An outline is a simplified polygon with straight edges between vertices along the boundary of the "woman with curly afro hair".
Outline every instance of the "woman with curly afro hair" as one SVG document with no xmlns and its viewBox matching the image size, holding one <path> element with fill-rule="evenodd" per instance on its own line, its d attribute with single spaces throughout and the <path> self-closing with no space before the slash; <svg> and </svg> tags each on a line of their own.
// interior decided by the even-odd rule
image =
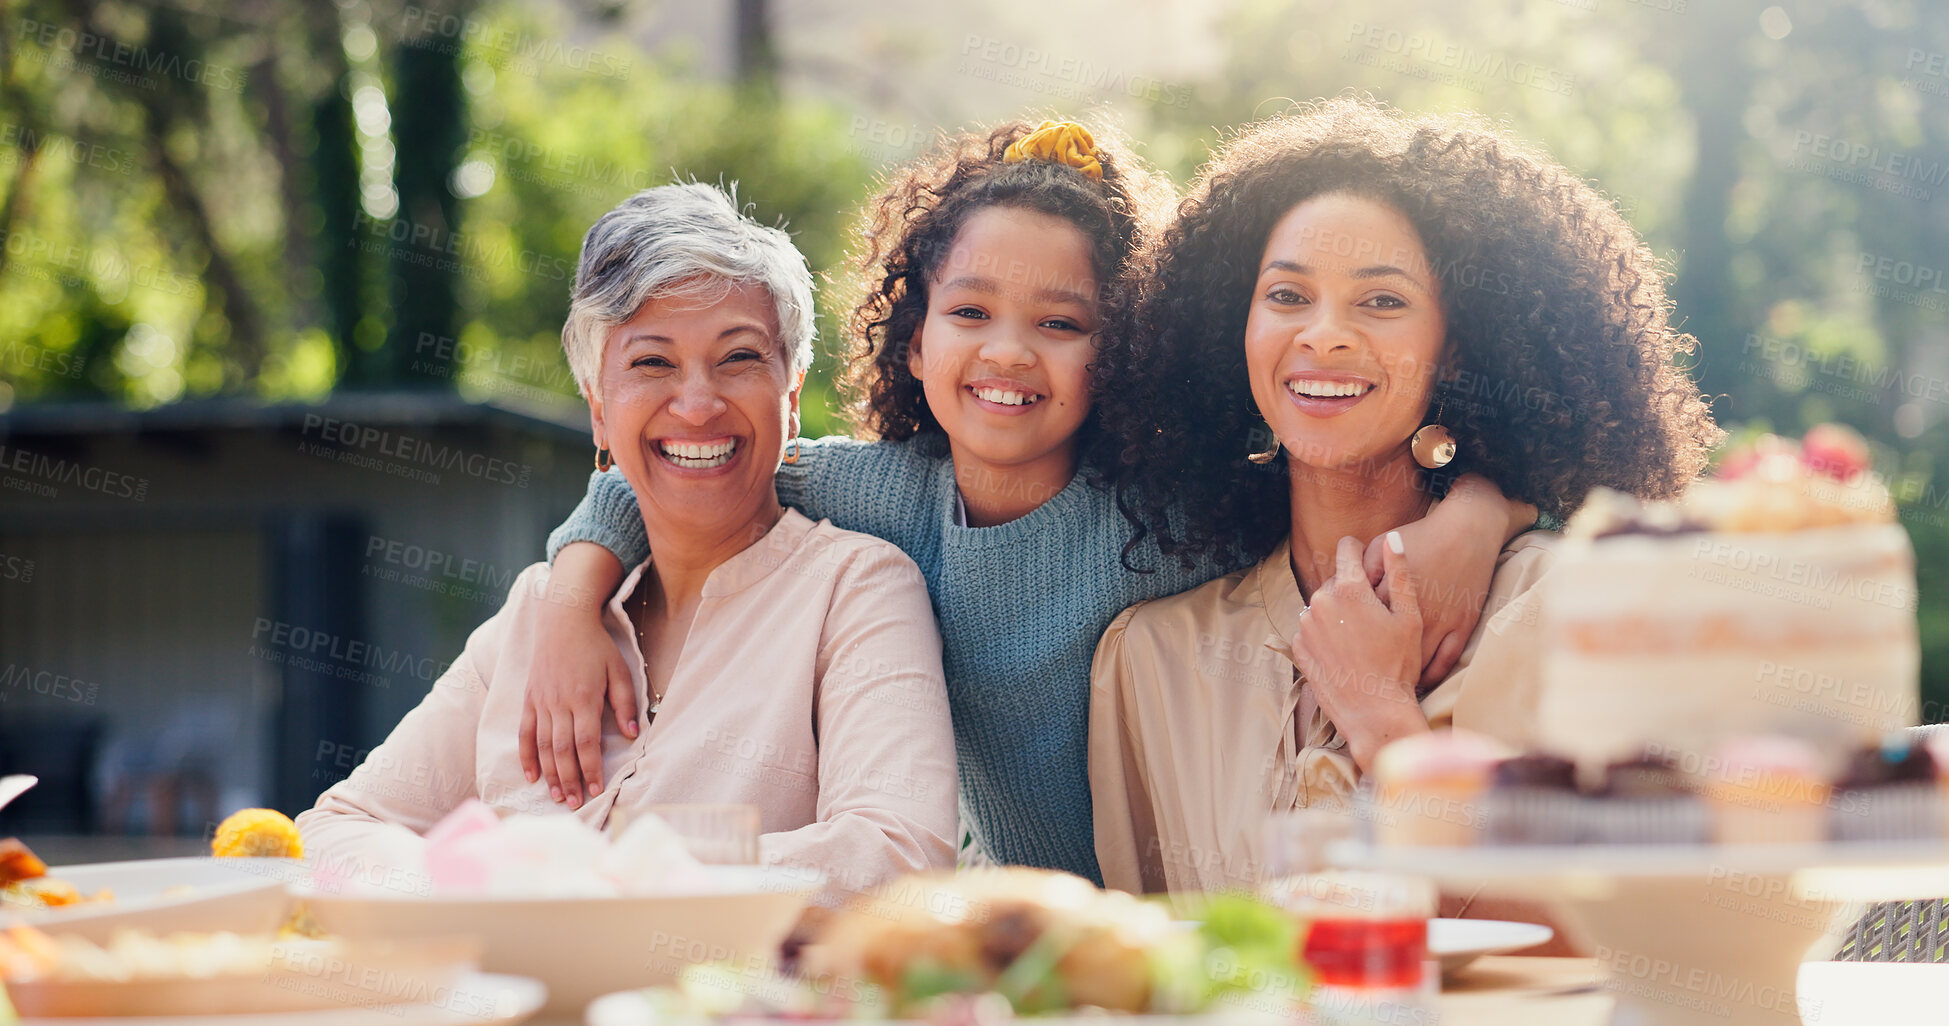
<svg viewBox="0 0 1949 1026">
<path fill-rule="evenodd" d="M 1057 868 L 1095 878 L 1086 760 L 1089 664 L 1097 639 L 1117 612 L 1134 601 L 1185 590 L 1233 567 L 1195 558 L 1158 573 L 1135 574 L 1119 562 L 1128 528 L 1106 484 L 1110 465 L 1092 372 L 1102 327 L 1118 312 L 1127 259 L 1144 243 L 1171 195 L 1115 135 L 1070 122 L 1016 123 L 956 136 L 894 175 L 867 208 L 860 237 L 866 284 L 849 322 L 847 383 L 864 437 L 794 441 L 776 478 L 780 500 L 812 517 L 892 541 L 913 557 L 927 581 L 939 623 L 967 827 L 982 852 L 1000 861 Z M 615 648 L 597 644 L 595 615 L 563 609 L 583 623 L 549 636 L 587 639 L 579 651 L 566 641 L 536 655 L 535 723 L 519 744 L 537 755 L 536 774 L 566 781 L 572 799 L 578 763 L 593 784 L 600 770 L 577 755 L 575 725 L 601 721 L 605 688 L 623 723 L 636 720 L 630 669 L 583 663 Z M 647 552 L 629 488 L 599 473 L 584 504 L 550 543 L 592 540 L 562 553 L 554 578 L 598 595 Z M 1509 509 L 1499 502 L 1406 528 L 1421 548 L 1454 554 L 1455 580 L 1487 586 Z M 1429 603 L 1435 629 L 1466 634 L 1479 614 L 1480 602 Z M 697 424 L 701 433 L 735 435 L 735 425 Z M 869 767 L 821 767 L 820 774 L 880 771 Z M 897 693 L 862 699 L 900 702 Z"/>
<path fill-rule="evenodd" d="M 1670 326 L 1662 276 L 1649 249 L 1607 200 L 1563 167 L 1470 116 L 1408 116 L 1366 100 L 1342 97 L 1255 125 L 1225 143 L 1148 256 L 1149 281 L 1099 365 L 1099 387 L 1120 401 L 1103 409 L 1104 430 L 1119 448 L 1116 490 L 1136 535 L 1176 560 L 1230 556 L 1259 562 L 1190 592 L 1129 608 L 1105 632 L 1093 666 L 1090 761 L 1099 859 L 1107 885 L 1137 890 L 1215 889 L 1252 880 L 1260 824 L 1267 812 L 1341 801 L 1387 741 L 1452 723 L 1523 744 L 1533 710 L 1536 581 L 1548 567 L 1548 534 L 1531 531 L 1504 547 L 1475 634 L 1444 679 L 1421 681 L 1421 610 L 1443 590 L 1427 573 L 1405 573 L 1414 546 L 1389 527 L 1425 516 L 1459 471 L 1483 475 L 1510 497 L 1562 518 L 1598 485 L 1652 498 L 1676 494 L 1701 472 L 1719 435 L 1704 398 L 1674 363 L 1693 341 Z"/>
</svg>

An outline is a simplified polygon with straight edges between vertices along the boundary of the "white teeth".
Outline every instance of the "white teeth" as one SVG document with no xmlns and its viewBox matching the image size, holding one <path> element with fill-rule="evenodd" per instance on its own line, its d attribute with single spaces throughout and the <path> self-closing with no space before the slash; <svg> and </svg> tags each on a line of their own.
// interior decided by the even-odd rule
<svg viewBox="0 0 1949 1026">
<path fill-rule="evenodd" d="M 1301 379 L 1287 381 L 1287 387 L 1293 394 L 1301 396 L 1327 398 L 1358 396 L 1367 391 L 1370 386 L 1360 382 L 1335 382 Z"/>
<path fill-rule="evenodd" d="M 995 388 L 976 387 L 971 390 L 978 397 L 997 404 L 1015 406 L 1031 404 L 1038 400 L 1038 396 L 1032 393 L 1013 392 Z"/>
<path fill-rule="evenodd" d="M 680 466 L 696 468 L 709 468 L 727 463 L 737 445 L 734 439 L 709 444 L 668 441 L 661 443 L 661 451 L 665 458 Z"/>
</svg>

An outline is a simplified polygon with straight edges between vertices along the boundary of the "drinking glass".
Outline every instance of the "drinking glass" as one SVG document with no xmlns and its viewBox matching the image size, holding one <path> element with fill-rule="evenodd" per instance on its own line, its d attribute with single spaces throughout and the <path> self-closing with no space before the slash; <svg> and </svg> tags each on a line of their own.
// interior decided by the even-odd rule
<svg viewBox="0 0 1949 1026">
<path fill-rule="evenodd" d="M 1261 895 L 1302 921 L 1303 939 L 1299 956 L 1313 969 L 1315 984 L 1311 1004 L 1315 1018 L 1327 1025 L 1413 1020 L 1400 1018 L 1428 1006 L 1430 977 L 1427 960 L 1427 921 L 1436 911 L 1436 889 L 1427 879 L 1401 874 L 1332 868 L 1329 846 L 1354 834 L 1354 818 L 1342 810 L 1306 810 L 1272 816 L 1266 823 Z"/>
<path fill-rule="evenodd" d="M 1423 878 L 1397 874 L 1352 870 L 1335 870 L 1307 875 L 1305 886 L 1287 889 L 1280 897 L 1284 906 L 1309 923 L 1302 953 L 1321 985 L 1366 990 L 1418 990 L 1423 983 L 1428 920 L 1435 912 L 1435 888 Z"/>
</svg>

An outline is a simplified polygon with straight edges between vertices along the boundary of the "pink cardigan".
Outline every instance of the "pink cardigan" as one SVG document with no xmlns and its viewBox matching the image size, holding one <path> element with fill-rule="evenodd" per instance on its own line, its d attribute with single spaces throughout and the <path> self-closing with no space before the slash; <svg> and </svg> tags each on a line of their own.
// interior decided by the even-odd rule
<svg viewBox="0 0 1949 1026">
<path fill-rule="evenodd" d="M 574 811 L 548 800 L 545 782 L 527 783 L 515 754 L 525 678 L 535 640 L 537 603 L 546 601 L 548 564 L 530 566 L 518 577 L 503 608 L 472 634 L 462 656 L 351 776 L 328 789 L 298 821 L 309 853 L 332 859 L 381 857 L 361 847 L 387 822 L 422 833 L 467 798 L 479 798 L 500 812 L 575 815 L 600 828 L 617 812 L 662 803 L 749 803 L 761 809 L 761 861 L 816 868 L 839 890 L 861 890 L 898 873 L 954 865 L 957 822 L 956 770 L 938 635 L 925 585 L 914 563 L 894 545 L 788 511 L 766 536 L 714 569 L 658 714 L 633 742 L 608 718 L 603 731 L 604 791 Z M 647 567 L 631 572 L 607 605 L 604 621 L 632 674 L 641 708 L 649 707 L 640 649 L 622 605 Z"/>
</svg>

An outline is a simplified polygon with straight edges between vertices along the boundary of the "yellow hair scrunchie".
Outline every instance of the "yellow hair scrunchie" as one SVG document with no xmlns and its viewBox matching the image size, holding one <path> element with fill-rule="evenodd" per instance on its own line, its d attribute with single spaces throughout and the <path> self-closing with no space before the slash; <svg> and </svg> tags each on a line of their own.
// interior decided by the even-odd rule
<svg viewBox="0 0 1949 1026">
<path fill-rule="evenodd" d="M 1076 169 L 1090 179 L 1100 181 L 1103 173 L 1101 164 L 1096 155 L 1093 137 L 1085 127 L 1075 122 L 1044 121 L 1033 131 L 1012 143 L 1005 151 L 1003 158 L 1006 163 L 1017 163 L 1031 158 L 1066 165 Z"/>
</svg>

